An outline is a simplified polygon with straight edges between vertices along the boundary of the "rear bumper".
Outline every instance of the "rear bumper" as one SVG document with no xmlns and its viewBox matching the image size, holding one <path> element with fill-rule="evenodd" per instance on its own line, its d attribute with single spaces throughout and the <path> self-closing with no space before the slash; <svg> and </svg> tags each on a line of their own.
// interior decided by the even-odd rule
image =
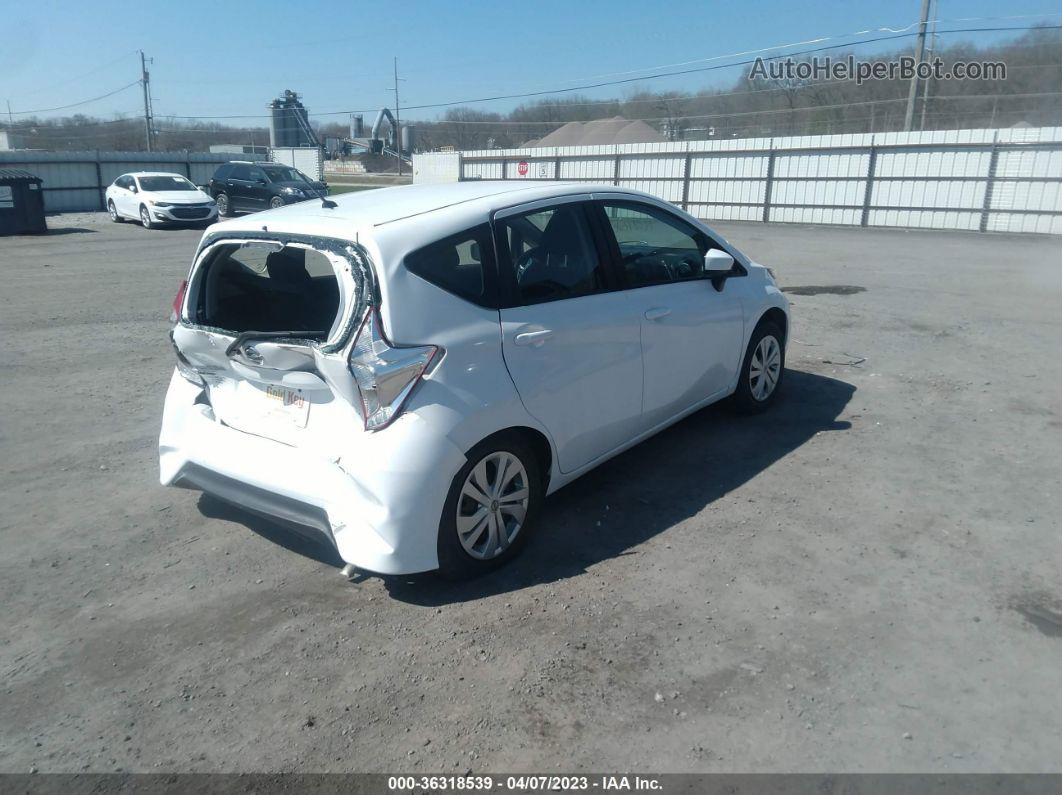
<svg viewBox="0 0 1062 795">
<path fill-rule="evenodd" d="M 254 513 L 288 526 L 296 532 L 335 547 L 335 540 L 327 513 L 315 506 L 259 488 L 220 474 L 194 463 L 187 463 L 178 473 L 171 484 L 177 487 L 198 490 Z"/>
<path fill-rule="evenodd" d="M 460 449 L 423 419 L 411 413 L 381 432 L 358 434 L 333 461 L 311 450 L 290 446 L 236 430 L 216 421 L 209 406 L 194 403 L 201 390 L 174 372 L 166 399 L 159 445 L 161 484 L 196 488 L 253 512 L 305 530 L 334 545 L 342 559 L 363 569 L 384 574 L 409 574 L 438 568 L 437 535 L 442 509 L 451 481 L 466 459 Z"/>
</svg>

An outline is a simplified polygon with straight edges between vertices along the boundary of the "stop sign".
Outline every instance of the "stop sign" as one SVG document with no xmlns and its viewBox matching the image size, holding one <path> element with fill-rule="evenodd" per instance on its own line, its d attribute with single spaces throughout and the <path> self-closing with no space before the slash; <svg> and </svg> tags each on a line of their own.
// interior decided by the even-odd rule
<svg viewBox="0 0 1062 795">
<path fill-rule="evenodd" d="M 520 161 L 518 164 L 518 172 L 520 176 L 525 176 L 528 172 L 528 163 L 525 161 Z"/>
</svg>

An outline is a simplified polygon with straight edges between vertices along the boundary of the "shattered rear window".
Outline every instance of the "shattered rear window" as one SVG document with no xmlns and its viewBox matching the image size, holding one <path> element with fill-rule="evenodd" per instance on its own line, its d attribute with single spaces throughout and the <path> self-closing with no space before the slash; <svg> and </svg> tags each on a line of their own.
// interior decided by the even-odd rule
<svg viewBox="0 0 1062 795">
<path fill-rule="evenodd" d="M 345 306 L 355 299 L 359 305 L 365 300 L 362 288 L 365 265 L 349 246 L 345 249 L 339 240 L 326 248 L 295 240 L 276 241 L 260 240 L 225 240 L 208 248 L 193 277 L 194 290 L 190 297 L 187 313 L 193 323 L 235 335 L 253 331 L 272 333 L 291 332 L 293 337 L 323 342 L 336 335 L 348 315 Z M 340 276 L 344 271 L 354 277 L 357 296 L 345 296 Z"/>
</svg>

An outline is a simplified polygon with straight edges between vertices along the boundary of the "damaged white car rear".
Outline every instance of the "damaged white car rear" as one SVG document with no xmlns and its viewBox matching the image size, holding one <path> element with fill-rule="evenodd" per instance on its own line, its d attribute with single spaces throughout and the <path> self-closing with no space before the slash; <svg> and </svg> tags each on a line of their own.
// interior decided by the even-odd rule
<svg viewBox="0 0 1062 795">
<path fill-rule="evenodd" d="M 210 227 L 176 301 L 172 339 L 178 361 L 167 395 L 160 440 L 161 483 L 200 490 L 326 541 L 352 566 L 387 575 L 440 569 L 452 576 L 475 575 L 510 559 L 528 539 L 545 495 L 688 413 L 728 395 L 749 412 L 770 405 L 782 378 L 789 307 L 767 270 L 750 262 L 695 219 L 646 194 L 575 185 L 487 182 L 385 189 L 288 207 Z"/>
</svg>

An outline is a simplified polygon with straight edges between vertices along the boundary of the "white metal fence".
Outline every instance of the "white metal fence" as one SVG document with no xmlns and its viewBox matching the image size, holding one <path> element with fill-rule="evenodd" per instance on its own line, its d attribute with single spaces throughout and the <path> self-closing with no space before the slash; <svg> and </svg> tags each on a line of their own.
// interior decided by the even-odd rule
<svg viewBox="0 0 1062 795">
<path fill-rule="evenodd" d="M 610 184 L 647 192 L 674 203 L 703 219 L 787 222 L 1062 234 L 1062 128 L 1026 128 L 770 138 L 580 147 L 509 149 L 415 155 L 414 182 L 508 179 L 579 181 Z"/>
<path fill-rule="evenodd" d="M 28 171 L 41 178 L 46 212 L 104 210 L 104 190 L 117 177 L 130 171 L 165 171 L 182 174 L 196 184 L 204 184 L 210 180 L 218 164 L 234 159 L 232 155 L 223 153 L 157 152 L 47 152 L 32 150 L 0 151 L 0 168 L 16 168 Z M 268 159 L 263 155 L 241 155 L 239 159 Z"/>
<path fill-rule="evenodd" d="M 319 147 L 271 147 L 269 157 L 272 161 L 294 167 L 304 173 L 312 179 L 319 180 L 324 179 L 324 169 L 323 150 Z"/>
</svg>

